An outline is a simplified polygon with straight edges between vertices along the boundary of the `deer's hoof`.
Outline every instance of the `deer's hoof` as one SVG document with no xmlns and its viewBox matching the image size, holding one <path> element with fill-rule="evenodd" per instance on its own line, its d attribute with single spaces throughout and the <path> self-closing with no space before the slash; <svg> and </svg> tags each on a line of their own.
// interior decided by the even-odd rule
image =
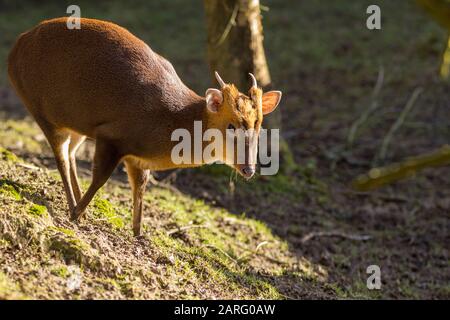
<svg viewBox="0 0 450 320">
<path fill-rule="evenodd" d="M 72 221 L 76 222 L 80 220 L 83 214 L 83 212 L 78 212 L 75 206 L 75 208 L 71 210 L 70 219 Z"/>
</svg>

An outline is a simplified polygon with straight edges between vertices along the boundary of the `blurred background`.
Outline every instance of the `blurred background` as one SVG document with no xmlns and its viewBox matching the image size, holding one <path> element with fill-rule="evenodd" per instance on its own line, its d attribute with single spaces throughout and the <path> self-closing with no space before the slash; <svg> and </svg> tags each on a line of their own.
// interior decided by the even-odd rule
<svg viewBox="0 0 450 320">
<path fill-rule="evenodd" d="M 254 72 L 264 87 L 283 91 L 283 98 L 277 115 L 267 117 L 266 126 L 280 128 L 283 139 L 280 173 L 274 177 L 258 177 L 246 184 L 223 166 L 154 174 L 158 181 L 181 193 L 238 216 L 243 214 L 266 225 L 272 234 L 287 244 L 286 253 L 296 261 L 285 263 L 276 276 L 267 272 L 271 284 L 286 298 L 318 297 L 323 298 L 367 297 L 372 298 L 449 298 L 448 245 L 449 241 L 450 183 L 448 144 L 450 140 L 450 96 L 448 79 L 450 2 L 446 0 L 401 0 L 393 1 L 345 0 L 337 1 L 315 0 L 283 1 L 261 0 L 256 13 L 244 11 L 249 1 L 192 1 L 178 0 L 78 1 L 82 16 L 111 21 L 126 28 L 172 62 L 182 80 L 201 96 L 208 87 L 217 86 L 210 71 L 217 68 L 226 82 L 237 83 L 242 92 L 248 88 L 247 72 Z M 0 145 L 35 166 L 55 169 L 52 155 L 44 138 L 8 84 L 5 59 L 17 36 L 45 19 L 66 15 L 66 9 L 73 1 L 0 1 Z M 383 289 L 379 291 L 366 290 L 366 267 L 372 264 L 381 266 Z M 366 7 L 376 3 L 381 9 L 381 30 L 368 30 Z M 88 142 L 78 157 L 82 175 L 88 180 L 92 147 Z M 297 276 L 305 260 L 310 265 L 315 281 Z M 369 189 L 370 180 L 385 175 L 390 183 L 376 189 Z M 248 34 L 252 18 L 263 26 L 257 35 Z M 127 179 L 120 168 L 115 176 L 118 182 Z M 266 59 L 255 63 L 254 52 Z M 413 162 L 404 162 L 412 156 Z"/>
</svg>

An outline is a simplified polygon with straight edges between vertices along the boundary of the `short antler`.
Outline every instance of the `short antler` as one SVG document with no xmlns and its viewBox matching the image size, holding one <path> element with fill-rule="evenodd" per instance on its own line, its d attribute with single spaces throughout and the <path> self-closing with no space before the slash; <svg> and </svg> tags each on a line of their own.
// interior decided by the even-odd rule
<svg viewBox="0 0 450 320">
<path fill-rule="evenodd" d="M 255 77 L 252 73 L 249 73 L 250 78 L 251 76 L 252 82 L 252 87 L 257 88 L 257 81 Z"/>
<path fill-rule="evenodd" d="M 215 72 L 215 76 L 217 80 L 221 87 L 222 88 L 226 85 L 225 83 L 220 76 L 216 70 Z"/>
</svg>

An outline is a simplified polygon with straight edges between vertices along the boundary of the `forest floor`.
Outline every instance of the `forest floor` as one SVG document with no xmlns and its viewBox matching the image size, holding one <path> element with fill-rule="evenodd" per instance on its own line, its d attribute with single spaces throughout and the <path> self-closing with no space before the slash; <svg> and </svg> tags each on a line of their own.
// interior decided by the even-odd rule
<svg viewBox="0 0 450 320">
<path fill-rule="evenodd" d="M 282 132 L 292 152 L 292 158 L 284 158 L 279 175 L 259 176 L 246 183 L 225 167 L 216 165 L 177 171 L 170 174 L 156 173 L 157 183 L 150 185 L 145 197 L 144 236 L 138 239 L 132 236 L 130 219 L 131 197 L 124 170 L 120 167 L 90 205 L 86 219 L 77 224 L 70 221 L 61 181 L 45 138 L 12 91 L 6 80 L 6 65 L 0 63 L 0 298 L 76 299 L 83 298 L 142 298 L 203 299 L 226 298 L 298 299 L 305 298 L 337 299 L 346 298 L 450 298 L 449 256 L 450 171 L 448 167 L 428 169 L 408 179 L 372 192 L 357 192 L 350 188 L 350 181 L 374 166 L 399 161 L 408 157 L 432 151 L 450 141 L 448 85 L 436 79 L 439 57 L 445 43 L 445 33 L 415 6 L 413 1 L 378 1 L 383 15 L 382 31 L 370 31 L 365 28 L 366 10 L 371 1 L 330 1 L 264 1 L 265 44 L 274 86 L 283 91 L 282 112 Z M 83 16 L 110 20 L 128 28 L 173 63 L 183 80 L 199 94 L 211 85 L 205 55 L 205 30 L 201 2 L 172 1 L 98 2 L 79 1 Z M 17 2 L 0 3 L 0 61 L 4 60 L 17 35 L 45 18 L 65 15 L 65 8 L 56 0 L 42 6 L 32 1 Z M 423 91 L 402 126 L 395 134 L 385 159 L 378 158 L 383 140 L 417 87 Z M 88 141 L 79 152 L 78 162 L 84 189 L 89 184 L 92 143 Z M 366 285 L 369 265 L 378 265 L 381 270 L 381 290 L 369 290 Z M 349 138 L 350 129 L 375 101 L 379 106 L 356 131 L 352 142 Z M 379 94 L 371 96 L 377 79 L 382 79 Z"/>
</svg>

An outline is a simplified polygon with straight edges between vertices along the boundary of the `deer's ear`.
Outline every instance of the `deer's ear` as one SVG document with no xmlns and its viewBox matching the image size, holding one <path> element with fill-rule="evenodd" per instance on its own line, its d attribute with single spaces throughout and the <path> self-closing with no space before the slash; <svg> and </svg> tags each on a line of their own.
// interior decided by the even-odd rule
<svg viewBox="0 0 450 320">
<path fill-rule="evenodd" d="M 264 93 L 262 97 L 262 109 L 263 115 L 265 115 L 270 113 L 275 110 L 279 103 L 281 99 L 282 94 L 281 91 L 271 91 Z"/>
<path fill-rule="evenodd" d="M 207 90 L 205 94 L 206 98 L 206 105 L 209 111 L 212 112 L 218 112 L 219 108 L 221 105 L 223 101 L 223 96 L 221 91 L 217 89 L 213 88 L 211 88 Z"/>
</svg>

